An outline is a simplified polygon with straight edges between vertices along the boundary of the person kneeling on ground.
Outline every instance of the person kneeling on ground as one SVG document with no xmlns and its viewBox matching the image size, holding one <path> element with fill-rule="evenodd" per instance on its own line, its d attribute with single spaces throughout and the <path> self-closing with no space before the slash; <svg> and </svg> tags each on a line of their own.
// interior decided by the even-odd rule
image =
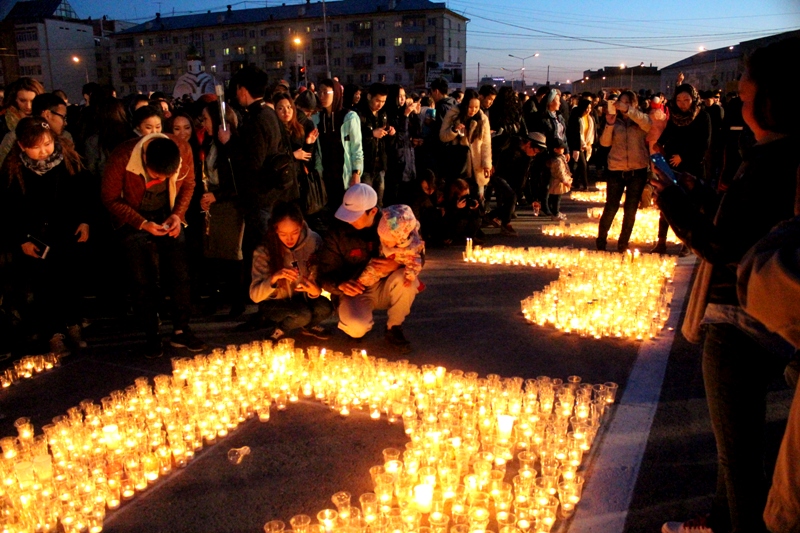
<svg viewBox="0 0 800 533">
<path fill-rule="evenodd" d="M 410 344 L 403 335 L 402 325 L 410 310 L 418 291 L 419 280 L 415 279 L 409 284 L 405 285 L 405 268 L 392 259 L 382 259 L 378 256 L 381 246 L 377 230 L 381 217 L 377 204 L 377 193 L 367 184 L 356 184 L 349 188 L 344 196 L 343 202 L 335 214 L 336 218 L 324 240 L 324 244 L 320 257 L 320 279 L 324 288 L 339 297 L 339 329 L 352 338 L 362 338 L 374 326 L 373 309 L 386 309 L 388 317 L 385 337 L 388 342 L 399 347 L 405 352 L 410 351 Z M 379 279 L 374 285 L 366 287 L 358 280 L 368 264 L 377 272 Z"/>
<path fill-rule="evenodd" d="M 253 256 L 252 281 L 250 288 L 250 295 L 253 301 L 260 304 L 256 319 L 245 324 L 252 329 L 271 327 L 271 338 L 278 339 L 293 329 L 300 328 L 302 334 L 315 337 L 322 340 L 329 338 L 327 331 L 320 323 L 327 319 L 333 312 L 333 306 L 328 298 L 320 297 L 321 290 L 316 281 L 318 268 L 316 255 L 322 243 L 321 237 L 307 226 L 299 206 L 293 203 L 277 202 L 273 207 L 264 242 L 255 249 Z"/>
</svg>

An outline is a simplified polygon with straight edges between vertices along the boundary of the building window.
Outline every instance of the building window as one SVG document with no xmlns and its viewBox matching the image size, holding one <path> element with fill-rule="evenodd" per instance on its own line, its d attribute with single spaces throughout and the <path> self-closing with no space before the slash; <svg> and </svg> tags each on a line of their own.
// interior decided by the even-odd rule
<svg viewBox="0 0 800 533">
<path fill-rule="evenodd" d="M 276 69 L 280 69 L 284 67 L 284 62 L 282 61 L 276 61 L 275 66 Z"/>
<path fill-rule="evenodd" d="M 348 49 L 349 48 L 353 48 L 354 46 L 354 41 L 350 40 L 348 40 L 346 45 Z"/>
<path fill-rule="evenodd" d="M 24 76 L 38 76 L 42 74 L 41 65 L 34 65 L 28 66 L 20 65 L 20 73 Z"/>
<path fill-rule="evenodd" d="M 151 76 L 156 76 L 156 71 L 157 73 L 156 69 L 151 69 Z"/>
<path fill-rule="evenodd" d="M 362 84 L 367 83 L 371 83 L 372 79 L 371 73 L 360 74 L 360 81 Z"/>
<path fill-rule="evenodd" d="M 436 54 L 429 54 L 428 57 L 428 61 L 435 62 L 436 62 Z"/>
<path fill-rule="evenodd" d="M 251 48 L 251 54 L 256 54 L 257 52 L 257 47 L 256 45 L 252 45 Z"/>
<path fill-rule="evenodd" d="M 428 36 L 427 40 L 427 44 L 430 45 L 435 45 L 436 43 L 436 37 L 435 35 L 433 36 Z"/>
<path fill-rule="evenodd" d="M 173 37 L 173 44 L 179 44 L 179 37 L 175 36 L 177 37 Z M 184 39 L 186 39 L 185 36 Z"/>
<path fill-rule="evenodd" d="M 407 44 L 414 45 L 418 44 L 417 43 L 417 39 L 413 37 L 412 38 L 408 38 L 408 40 Z"/>
<path fill-rule="evenodd" d="M 163 60 L 169 60 L 171 54 L 168 52 L 162 52 L 160 55 L 160 59 Z"/>
<path fill-rule="evenodd" d="M 19 49 L 18 54 L 19 58 L 37 58 L 40 56 L 39 49 Z"/>
<path fill-rule="evenodd" d="M 352 66 L 353 64 L 353 59 L 352 57 L 348 57 L 347 59 L 346 57 L 346 65 L 348 66 Z"/>
<path fill-rule="evenodd" d="M 378 81 L 383 83 L 386 82 L 386 74 L 379 74 L 378 77 Z"/>
<path fill-rule="evenodd" d="M 144 63 L 145 61 L 145 57 L 144 55 L 140 55 L 139 57 L 139 61 L 140 63 Z"/>
<path fill-rule="evenodd" d="M 249 37 L 251 38 L 255 38 L 255 30 L 251 30 L 249 33 Z"/>
<path fill-rule="evenodd" d="M 157 57 L 157 54 L 153 53 L 151 54 L 150 55 L 150 60 L 152 61 L 156 61 Z"/>
<path fill-rule="evenodd" d="M 395 56 L 395 61 L 394 59 L 395 64 L 399 64 L 403 62 L 402 56 Z"/>
<path fill-rule="evenodd" d="M 139 47 L 144 47 L 144 39 L 139 39 L 138 44 Z"/>
<path fill-rule="evenodd" d="M 341 58 L 333 58 L 332 61 L 333 66 L 341 66 Z"/>
<path fill-rule="evenodd" d="M 239 55 L 243 55 L 245 52 L 245 47 L 241 46 L 240 46 L 236 48 L 236 53 Z"/>
<path fill-rule="evenodd" d="M 402 82 L 402 73 L 395 73 L 394 76 L 394 80 L 397 84 L 398 83 Z"/>
<path fill-rule="evenodd" d="M 377 64 L 385 64 L 386 62 L 386 56 L 377 56 Z"/>
<path fill-rule="evenodd" d="M 371 39 L 369 38 L 365 39 L 360 39 L 359 42 L 359 46 L 362 47 L 370 47 L 372 44 Z"/>
<path fill-rule="evenodd" d="M 148 44 L 149 46 L 153 46 L 154 43 L 154 39 L 150 38 L 149 40 L 148 38 Z"/>
<path fill-rule="evenodd" d="M 336 33 L 340 32 L 340 25 L 338 24 L 333 24 L 332 27 L 332 32 Z"/>
<path fill-rule="evenodd" d="M 212 73 L 216 73 L 217 71 L 217 66 L 218 65 L 214 64 L 210 66 L 210 70 Z"/>
<path fill-rule="evenodd" d="M 223 65 L 223 72 L 229 72 L 230 70 L 230 64 L 227 63 Z"/>
<path fill-rule="evenodd" d="M 227 40 L 229 36 L 229 33 L 227 32 L 222 32 L 221 40 Z"/>
<path fill-rule="evenodd" d="M 457 29 L 458 32 L 462 31 L 461 30 L 461 25 L 459 22 Z"/>
<path fill-rule="evenodd" d="M 384 38 L 379 38 L 378 45 L 380 47 L 385 47 L 386 45 L 386 39 Z"/>
<path fill-rule="evenodd" d="M 38 31 L 35 29 L 26 29 L 28 30 L 21 31 L 16 34 L 16 42 L 33 42 L 38 41 Z"/>
<path fill-rule="evenodd" d="M 357 25 L 357 29 L 360 30 L 370 30 L 371 28 L 371 21 L 367 21 L 363 22 L 359 22 Z"/>
<path fill-rule="evenodd" d="M 457 42 L 457 47 L 460 51 L 461 47 L 461 43 L 460 40 L 458 41 Z"/>
<path fill-rule="evenodd" d="M 209 49 L 209 57 L 215 57 L 215 49 Z"/>
<path fill-rule="evenodd" d="M 403 26 L 403 22 L 401 21 L 395 21 L 394 23 L 394 27 L 397 28 L 401 28 Z"/>
<path fill-rule="evenodd" d="M 230 48 L 224 48 L 223 51 L 223 56 L 229 56 L 230 54 Z"/>
<path fill-rule="evenodd" d="M 349 83 L 354 83 L 354 78 L 353 74 L 347 74 L 346 77 L 346 82 Z"/>
<path fill-rule="evenodd" d="M 259 35 L 262 37 L 265 37 L 267 33 L 267 31 L 266 29 L 262 29 L 259 31 Z"/>
<path fill-rule="evenodd" d="M 427 25 L 433 27 L 437 26 L 436 25 L 436 19 L 434 18 L 428 18 L 427 21 Z"/>
<path fill-rule="evenodd" d="M 377 29 L 385 29 L 385 21 L 379 21 L 377 24 Z"/>
<path fill-rule="evenodd" d="M 208 40 L 210 41 L 214 41 L 215 39 L 214 35 L 213 33 L 208 35 Z"/>
<path fill-rule="evenodd" d="M 403 41 L 401 37 L 398 37 L 394 38 L 394 46 L 397 47 L 402 45 L 403 43 Z"/>
</svg>

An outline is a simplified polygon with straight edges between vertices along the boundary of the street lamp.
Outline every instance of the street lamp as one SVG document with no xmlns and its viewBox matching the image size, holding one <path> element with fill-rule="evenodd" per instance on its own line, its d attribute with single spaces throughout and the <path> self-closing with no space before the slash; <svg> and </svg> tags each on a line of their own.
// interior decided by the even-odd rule
<svg viewBox="0 0 800 533">
<path fill-rule="evenodd" d="M 523 58 L 523 57 L 516 56 L 512 54 L 509 54 L 509 57 L 515 58 L 521 60 L 522 62 L 522 67 L 521 69 L 522 73 L 522 77 L 523 87 L 525 87 L 525 62 L 526 60 L 532 58 L 537 57 L 541 54 L 537 53 L 535 53 L 531 55 Z"/>
<path fill-rule="evenodd" d="M 298 88 L 300 84 L 299 71 L 300 73 L 300 65 L 301 59 L 304 67 L 305 65 L 304 48 L 302 52 L 298 51 L 296 55 L 295 67 L 296 73 L 295 80 Z M 299 37 L 294 37 L 293 42 L 297 47 L 299 51 L 303 43 L 302 39 Z"/>
<path fill-rule="evenodd" d="M 524 69 L 514 69 L 514 70 L 501 67 L 501 70 L 506 71 L 512 73 L 512 88 L 514 79 L 513 74 L 517 72 L 522 72 L 523 80 L 523 91 L 524 89 Z"/>
<path fill-rule="evenodd" d="M 88 84 L 90 80 L 89 79 L 88 67 L 85 62 L 83 62 L 85 73 L 85 82 Z M 81 59 L 77 56 L 72 56 L 72 60 L 75 64 L 79 64 L 81 63 Z"/>
</svg>

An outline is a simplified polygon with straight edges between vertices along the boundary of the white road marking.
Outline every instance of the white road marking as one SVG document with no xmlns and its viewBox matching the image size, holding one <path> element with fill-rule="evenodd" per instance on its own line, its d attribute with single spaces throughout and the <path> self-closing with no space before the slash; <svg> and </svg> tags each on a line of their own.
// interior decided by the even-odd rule
<svg viewBox="0 0 800 533">
<path fill-rule="evenodd" d="M 666 368 L 681 314 L 687 294 L 695 262 L 693 258 L 679 260 L 674 282 L 675 287 L 670 316 L 662 334 L 652 341 L 644 342 L 641 346 L 621 399 L 618 404 L 610 425 L 603 436 L 597 454 L 592 463 L 581 501 L 569 529 L 570 533 L 618 533 L 623 531 L 654 416 L 657 409 Z"/>
</svg>

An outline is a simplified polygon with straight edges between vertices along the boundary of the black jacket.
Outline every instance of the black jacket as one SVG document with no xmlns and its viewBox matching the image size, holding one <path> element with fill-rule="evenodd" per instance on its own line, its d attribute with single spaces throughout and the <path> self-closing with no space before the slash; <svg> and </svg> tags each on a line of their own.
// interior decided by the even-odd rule
<svg viewBox="0 0 800 533">
<path fill-rule="evenodd" d="M 244 194 L 245 208 L 263 207 L 281 199 L 292 200 L 292 194 L 286 191 L 294 184 L 280 183 L 271 167 L 272 159 L 281 151 L 288 153 L 289 147 L 283 144 L 283 128 L 274 110 L 263 100 L 258 100 L 247 107 L 242 124 L 238 131 L 238 140 L 230 149 L 231 159 L 241 161 L 242 176 L 237 182 Z"/>
<path fill-rule="evenodd" d="M 540 115 L 538 121 L 535 121 L 535 127 L 533 131 L 537 131 L 542 133 L 546 136 L 548 148 L 552 148 L 556 139 L 559 138 L 568 144 L 566 130 L 566 124 L 563 117 L 560 113 L 556 112 L 555 117 L 551 116 L 549 112 L 545 110 Z M 559 128 L 564 134 L 558 135 Z M 569 147 L 566 152 L 569 153 Z"/>
<path fill-rule="evenodd" d="M 319 255 L 319 279 L 322 288 L 335 295 L 342 295 L 338 287 L 343 282 L 357 279 L 371 258 L 378 257 L 380 245 L 377 229 L 381 214 L 379 210 L 371 227 L 357 230 L 351 224 L 335 219 L 324 237 L 323 246 Z"/>
<path fill-rule="evenodd" d="M 365 98 L 360 103 L 356 111 L 360 119 L 362 138 L 362 146 L 364 157 L 364 173 L 374 173 L 380 171 L 385 171 L 387 167 L 387 142 L 390 140 L 388 136 L 378 139 L 373 136 L 373 130 L 388 127 L 389 122 L 385 108 L 380 109 L 377 114 L 373 114 L 369 107 L 369 101 Z"/>
<path fill-rule="evenodd" d="M 679 155 L 682 163 L 676 168 L 682 172 L 686 172 L 699 178 L 703 178 L 703 159 L 709 147 L 711 138 L 711 121 L 709 116 L 705 111 L 701 110 L 692 122 L 686 126 L 676 126 L 670 119 L 658 142 L 664 149 L 665 157 L 668 161 L 674 155 Z"/>
<path fill-rule="evenodd" d="M 747 251 L 777 224 L 793 217 L 800 153 L 797 136 L 790 136 L 752 147 L 745 154 L 741 167 L 721 201 L 715 217 L 703 214 L 687 193 L 677 186 L 671 186 L 659 194 L 657 202 L 676 234 L 699 256 L 713 265 L 709 294 L 709 303 L 737 305 L 736 276 L 737 265 Z"/>
</svg>

